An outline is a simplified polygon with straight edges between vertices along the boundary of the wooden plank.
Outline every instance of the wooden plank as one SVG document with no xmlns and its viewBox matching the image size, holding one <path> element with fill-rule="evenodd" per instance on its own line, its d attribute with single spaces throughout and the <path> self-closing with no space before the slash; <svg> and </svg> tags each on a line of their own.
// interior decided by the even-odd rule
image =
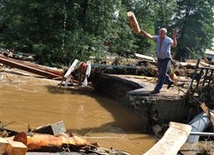
<svg viewBox="0 0 214 155">
<path fill-rule="evenodd" d="M 79 60 L 75 59 L 71 66 L 70 66 L 68 70 L 65 74 L 64 77 L 67 78 L 68 78 L 71 73 L 76 69 L 78 68 L 81 62 Z"/>
<path fill-rule="evenodd" d="M 139 53 L 135 53 L 135 55 L 138 59 L 139 58 L 149 61 L 155 62 L 155 59 L 152 57 L 140 54 Z"/>
<path fill-rule="evenodd" d="M 27 146 L 22 143 L 23 142 L 13 141 L 9 141 L 8 140 L 9 144 L 7 148 L 7 151 L 8 155 L 26 155 L 27 150 L 28 150 Z"/>
<path fill-rule="evenodd" d="M 133 12 L 132 11 L 128 11 L 130 12 L 127 12 L 128 17 L 130 24 L 130 25 L 132 29 L 135 33 L 140 33 L 141 29 L 140 28 L 137 20 Z"/>
<path fill-rule="evenodd" d="M 61 72 L 55 71 L 57 72 L 51 71 L 49 71 L 51 70 L 46 68 L 40 69 L 43 67 L 38 67 L 38 66 L 31 64 L 31 66 L 29 62 L 29 64 L 23 63 L 20 61 L 4 57 L 5 56 L 0 56 L 0 63 L 16 68 L 27 71 L 33 73 L 44 76 L 50 78 L 57 78 L 62 79 L 63 77 L 62 78 L 63 74 L 62 76 L 63 73 Z"/>
<path fill-rule="evenodd" d="M 165 133 L 163 137 L 149 150 L 144 154 L 142 155 L 177 155 L 177 153 L 182 146 L 186 141 L 190 133 L 192 128 L 191 125 L 183 124 L 182 123 L 170 122 L 169 127 L 169 128 Z"/>
<path fill-rule="evenodd" d="M 213 126 L 214 126 L 214 117 L 209 108 L 207 107 L 205 103 L 201 103 L 200 106 L 202 109 L 208 116 Z"/>
<path fill-rule="evenodd" d="M 0 154 L 1 154 L 5 153 L 7 148 L 9 144 L 8 141 L 3 138 L 0 137 Z"/>
</svg>

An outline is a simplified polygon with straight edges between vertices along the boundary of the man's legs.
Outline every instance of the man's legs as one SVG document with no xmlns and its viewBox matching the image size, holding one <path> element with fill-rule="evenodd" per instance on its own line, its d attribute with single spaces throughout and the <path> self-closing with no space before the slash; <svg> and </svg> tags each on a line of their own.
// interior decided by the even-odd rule
<svg viewBox="0 0 214 155">
<path fill-rule="evenodd" d="M 172 60 L 170 60 L 167 66 L 167 71 L 165 79 L 165 82 L 168 84 L 167 89 L 169 89 L 172 85 L 173 84 L 175 83 L 173 81 L 168 74 L 170 69 L 171 61 Z"/>
<path fill-rule="evenodd" d="M 167 72 L 169 68 L 170 63 L 170 59 L 166 59 L 162 60 L 158 60 L 158 82 L 156 86 L 155 87 L 153 92 L 155 93 L 159 93 L 165 81 L 165 79 L 167 83 L 171 82 L 171 81 L 167 73 Z"/>
<path fill-rule="evenodd" d="M 167 63 L 166 72 L 165 82 L 168 83 L 172 82 L 172 81 L 168 74 L 169 70 L 170 70 L 171 60 Z"/>
</svg>

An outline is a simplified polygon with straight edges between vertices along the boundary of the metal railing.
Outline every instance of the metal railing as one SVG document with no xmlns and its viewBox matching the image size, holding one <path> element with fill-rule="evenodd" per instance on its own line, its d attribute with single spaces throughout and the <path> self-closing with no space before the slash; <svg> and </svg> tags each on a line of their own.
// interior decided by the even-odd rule
<svg viewBox="0 0 214 155">
<path fill-rule="evenodd" d="M 201 88 L 205 86 L 211 86 L 209 85 L 214 84 L 214 68 L 212 67 L 199 67 L 200 61 L 200 59 L 198 59 L 194 73 L 192 79 L 190 87 L 190 91 L 195 91 L 193 92 L 198 93 L 200 89 Z"/>
</svg>

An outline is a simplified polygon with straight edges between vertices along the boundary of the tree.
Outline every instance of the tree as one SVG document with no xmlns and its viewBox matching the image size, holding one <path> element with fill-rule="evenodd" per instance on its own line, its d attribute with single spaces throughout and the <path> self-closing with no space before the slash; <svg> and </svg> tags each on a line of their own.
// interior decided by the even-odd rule
<svg viewBox="0 0 214 155">
<path fill-rule="evenodd" d="M 14 48 L 21 51 L 28 52 L 33 52 L 37 54 L 37 56 L 41 58 L 39 61 L 47 61 L 42 59 L 44 58 L 50 61 L 51 56 L 54 52 L 53 48 L 54 49 L 58 49 L 61 44 L 62 40 L 63 24 L 64 14 L 62 6 L 62 3 L 51 1 L 45 0 L 47 1 L 31 0 L 27 1 L 21 0 L 7 0 L 0 2 L 3 6 L 1 13 L 1 18 L 0 23 L 2 32 L 1 34 L 1 42 L 5 43 L 6 48 Z"/>
<path fill-rule="evenodd" d="M 212 40 L 214 37 L 214 15 L 213 13 L 214 1 L 210 0 L 204 0 L 206 1 L 198 0 L 178 0 L 178 4 L 179 8 L 173 20 L 174 21 L 173 26 L 173 27 L 177 27 L 179 31 L 178 44 L 178 51 L 176 57 L 179 60 L 184 61 L 187 57 L 192 57 L 188 50 L 185 48 L 187 47 L 191 48 L 195 53 L 197 55 L 203 55 L 200 53 L 203 53 L 207 48 L 211 48 L 212 46 Z"/>
<path fill-rule="evenodd" d="M 126 36 L 130 36 L 126 39 L 130 41 L 126 41 L 130 43 L 131 43 L 129 48 L 130 52 L 128 53 L 135 53 L 135 52 L 143 54 L 152 55 L 150 56 L 154 55 L 154 52 L 153 43 L 147 39 L 146 39 L 141 36 L 134 34 L 131 29 L 128 22 L 127 21 L 127 12 L 130 11 L 134 12 L 135 15 L 138 21 L 140 28 L 144 29 L 150 33 L 152 33 L 153 34 L 155 29 L 154 26 L 154 14 L 153 10 L 154 6 L 153 4 L 153 0 L 135 0 L 133 1 L 126 0 L 122 1 L 122 5 L 123 5 L 125 9 L 124 14 L 124 18 L 126 21 L 126 23 L 124 22 L 128 27 Z"/>
<path fill-rule="evenodd" d="M 176 27 L 179 29 L 178 48 L 177 58 L 180 58 L 186 46 L 202 51 L 204 49 L 210 46 L 211 38 L 213 38 L 213 11 L 213 1 L 205 1 L 177 0 L 179 8 L 175 14 L 177 6 L 175 0 L 121 0 L 65 0 L 61 1 L 53 0 L 27 0 L 0 0 L 0 44 L 6 48 L 13 48 L 17 51 L 36 53 L 37 62 L 50 65 L 53 63 L 58 63 L 66 65 L 70 63 L 76 58 L 84 61 L 88 60 L 89 56 L 103 57 L 108 53 L 116 53 L 122 56 L 131 56 L 136 52 L 150 55 L 154 55 L 154 45 L 151 41 L 133 33 L 129 25 L 127 15 L 127 11 L 133 11 L 137 17 L 140 27 L 152 34 L 157 34 L 157 30 L 161 27 L 165 27 L 170 31 Z"/>
<path fill-rule="evenodd" d="M 43 1 L 37 0 L 31 0 L 27 1 L 21 0 L 2 0 L 1 3 L 3 7 L 1 10 L 0 21 L 0 25 L 2 32 L 0 35 L 0 42 L 4 44 L 6 48 L 14 47 L 17 50 L 36 53 L 38 62 L 40 63 L 49 62 L 49 63 L 58 62 L 65 64 L 69 63 L 75 58 L 87 60 L 90 55 L 101 56 L 107 52 L 115 52 L 122 55 L 134 47 L 133 39 L 130 35 L 131 31 L 127 22 L 126 10 L 124 6 L 122 5 L 121 0 L 113 0 L 109 1 L 101 0 L 77 0 L 53 1 L 47 0 Z M 108 41 L 108 46 L 103 44 Z"/>
</svg>

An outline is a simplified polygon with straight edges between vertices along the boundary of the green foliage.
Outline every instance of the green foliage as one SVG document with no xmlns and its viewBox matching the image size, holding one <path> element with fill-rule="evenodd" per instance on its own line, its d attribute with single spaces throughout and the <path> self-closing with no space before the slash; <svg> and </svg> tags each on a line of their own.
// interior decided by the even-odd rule
<svg viewBox="0 0 214 155">
<path fill-rule="evenodd" d="M 214 37 L 214 13 L 213 15 L 214 2 L 212 1 L 207 0 L 203 1 L 199 0 L 182 0 L 178 1 L 179 10 L 173 20 L 174 20 L 174 27 L 176 27 L 179 29 L 178 48 L 177 59 L 182 60 L 186 60 L 184 59 L 188 57 L 192 57 L 192 56 L 186 49 L 186 47 L 193 49 L 196 54 L 199 55 L 207 49 L 212 47 L 212 40 Z"/>
<path fill-rule="evenodd" d="M 72 62 L 76 58 L 86 62 L 91 55 L 99 58 L 103 58 L 109 53 L 116 53 L 121 56 L 131 57 L 135 52 L 139 53 L 154 56 L 154 43 L 144 37 L 134 34 L 131 29 L 127 17 L 127 11 L 133 11 L 137 17 L 140 27 L 151 34 L 157 34 L 157 30 L 161 27 L 166 27 L 171 32 L 173 28 L 178 28 L 179 32 L 178 44 L 179 42 L 177 58 L 182 57 L 185 47 L 190 47 L 200 52 L 207 48 L 211 48 L 211 40 L 214 34 L 213 21 L 213 1 L 209 0 L 204 1 L 198 0 L 194 1 L 190 0 L 135 0 L 131 1 L 127 0 L 66 0 L 62 1 L 50 0 L 27 0 L 0 0 L 0 43 L 3 48 L 13 48 L 18 52 L 28 52 L 36 54 L 36 59 L 38 63 L 50 65 L 54 63 L 62 64 L 66 65 Z"/>
<path fill-rule="evenodd" d="M 64 60 L 67 65 L 69 63 L 76 58 L 84 61 L 88 61 L 86 60 L 91 56 L 101 57 L 103 53 L 106 53 L 107 49 L 107 47 L 102 43 L 104 43 L 104 39 L 98 36 L 97 37 L 92 34 L 88 33 L 89 32 L 84 32 L 84 30 L 80 31 L 74 31 L 70 32 L 72 37 L 69 37 L 67 40 L 65 51 L 66 51 L 63 56 L 65 58 Z"/>
</svg>

